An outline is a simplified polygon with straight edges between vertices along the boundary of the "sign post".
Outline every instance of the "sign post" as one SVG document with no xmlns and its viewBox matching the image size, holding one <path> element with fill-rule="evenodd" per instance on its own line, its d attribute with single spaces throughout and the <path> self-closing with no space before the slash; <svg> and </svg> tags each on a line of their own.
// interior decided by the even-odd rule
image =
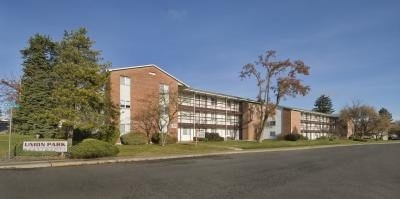
<svg viewBox="0 0 400 199">
<path fill-rule="evenodd" d="M 5 104 L 6 106 L 7 107 L 8 107 L 10 111 L 9 128 L 9 136 L 8 143 L 9 141 L 8 146 L 8 158 L 11 159 L 11 140 L 12 126 L 13 114 L 13 110 L 14 108 L 18 108 L 18 105 L 14 102 L 10 102 Z"/>
<path fill-rule="evenodd" d="M 8 152 L 8 156 L 10 160 L 11 158 L 11 139 L 12 123 L 13 113 L 13 109 L 11 106 L 10 111 L 10 116 L 9 123 L 10 121 L 9 126 L 9 139 Z"/>
</svg>

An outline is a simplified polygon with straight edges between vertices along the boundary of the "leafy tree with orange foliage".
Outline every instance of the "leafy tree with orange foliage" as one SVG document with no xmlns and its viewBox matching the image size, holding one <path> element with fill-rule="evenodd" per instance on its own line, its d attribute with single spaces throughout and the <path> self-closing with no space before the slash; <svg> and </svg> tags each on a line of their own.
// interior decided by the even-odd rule
<svg viewBox="0 0 400 199">
<path fill-rule="evenodd" d="M 257 119 L 254 125 L 256 141 L 262 142 L 263 130 L 267 123 L 268 119 L 274 116 L 277 107 L 286 96 L 295 97 L 299 95 L 305 96 L 309 92 L 310 88 L 309 86 L 303 84 L 302 80 L 297 77 L 300 75 L 308 76 L 310 67 L 304 64 L 304 62 L 300 60 L 292 61 L 290 59 L 282 60 L 275 60 L 276 51 L 267 51 L 264 55 L 260 55 L 258 59 L 255 63 L 249 63 L 244 65 L 240 73 L 240 78 L 243 79 L 254 77 L 256 81 L 258 91 L 257 98 L 257 104 L 252 112 Z"/>
</svg>

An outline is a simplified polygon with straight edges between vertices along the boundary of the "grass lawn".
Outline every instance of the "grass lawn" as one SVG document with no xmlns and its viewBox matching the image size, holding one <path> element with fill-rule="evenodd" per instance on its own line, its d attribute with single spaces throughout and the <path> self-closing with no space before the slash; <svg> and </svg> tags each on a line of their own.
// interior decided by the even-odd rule
<svg viewBox="0 0 400 199">
<path fill-rule="evenodd" d="M 300 140 L 296 141 L 272 140 L 265 140 L 261 143 L 259 143 L 255 141 L 236 141 L 214 142 L 205 142 L 201 144 L 203 144 L 212 146 L 217 145 L 221 146 L 238 148 L 246 150 L 247 149 L 265 149 L 269 148 L 292 147 L 312 146 L 323 145 L 328 145 L 351 144 L 362 144 L 366 142 L 363 142 L 355 141 L 344 139 L 337 139 L 330 141 L 327 139 L 323 139 L 325 140 Z M 386 141 L 377 141 L 371 140 L 367 142 L 388 142 Z"/>
<path fill-rule="evenodd" d="M 6 134 L 0 134 L 0 160 L 8 158 L 8 143 L 9 137 L 8 133 Z M 13 151 L 14 146 L 21 143 L 25 140 L 35 139 L 34 138 L 33 136 L 28 136 L 16 134 L 12 134 L 11 139 L 11 148 Z"/>
<path fill-rule="evenodd" d="M 310 140 L 288 141 L 269 140 L 265 140 L 261 143 L 253 141 L 232 141 L 210 142 L 199 142 L 196 146 L 194 143 L 178 144 L 170 144 L 164 147 L 157 145 L 122 145 L 118 146 L 120 150 L 118 156 L 123 157 L 141 157 L 160 156 L 167 155 L 190 154 L 195 154 L 216 152 L 227 151 L 231 151 L 235 149 L 249 150 L 254 149 L 265 149 L 272 148 L 293 147 L 312 146 L 325 145 L 353 144 L 362 144 L 367 142 L 362 142 L 349 140 L 345 139 L 337 139 L 332 141 L 326 140 Z M 366 143 L 375 142 L 388 142 L 386 141 L 377 141 L 371 140 Z"/>
<path fill-rule="evenodd" d="M 129 156 L 130 157 L 141 157 L 158 156 L 169 155 L 196 154 L 216 152 L 223 151 L 227 151 L 231 150 L 228 147 L 215 145 L 211 145 L 199 143 L 197 146 L 193 143 L 185 143 L 183 144 L 170 144 L 163 147 L 155 144 L 151 145 L 150 144 L 144 145 L 118 145 L 120 152 L 117 156 L 125 157 Z"/>
</svg>

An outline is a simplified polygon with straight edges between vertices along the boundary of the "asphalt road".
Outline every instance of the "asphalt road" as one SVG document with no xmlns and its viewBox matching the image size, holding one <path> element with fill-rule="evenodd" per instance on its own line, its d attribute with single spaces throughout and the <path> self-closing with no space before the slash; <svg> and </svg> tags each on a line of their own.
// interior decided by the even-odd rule
<svg viewBox="0 0 400 199">
<path fill-rule="evenodd" d="M 219 156 L 204 158 L 128 163 L 84 166 L 18 170 L 0 170 L 0 198 L 59 198 L 86 198 L 187 198 L 191 199 L 202 198 L 280 198 L 301 199 L 320 198 L 382 199 L 389 198 L 396 199 L 400 198 L 400 144 L 372 145 L 293 151 L 260 153 Z"/>
</svg>

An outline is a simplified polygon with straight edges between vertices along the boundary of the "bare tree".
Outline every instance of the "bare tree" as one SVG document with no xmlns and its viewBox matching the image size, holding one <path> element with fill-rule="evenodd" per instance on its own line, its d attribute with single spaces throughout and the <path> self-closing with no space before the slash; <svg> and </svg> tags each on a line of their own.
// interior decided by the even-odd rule
<svg viewBox="0 0 400 199">
<path fill-rule="evenodd" d="M 159 117 L 158 124 L 160 135 L 161 145 L 164 146 L 167 144 L 167 139 L 171 132 L 171 125 L 175 123 L 176 123 L 177 118 L 179 109 L 179 105 L 181 104 L 179 96 L 177 91 L 172 90 L 163 88 L 165 89 L 160 88 L 159 101 Z"/>
<path fill-rule="evenodd" d="M 1 80 L 0 78 L 0 101 L 3 102 L 17 102 L 19 98 L 19 96 L 21 89 L 20 83 L 19 79 L 14 78 L 10 79 L 6 79 L 2 78 Z"/>
<path fill-rule="evenodd" d="M 180 104 L 180 99 L 178 95 L 178 91 L 173 90 L 169 89 L 169 85 L 164 85 L 165 87 L 160 88 L 160 92 L 158 93 L 155 92 L 150 94 L 144 99 L 142 101 L 143 105 L 147 108 L 140 112 L 136 119 L 137 127 L 146 134 L 147 138 L 150 140 L 154 132 L 158 131 L 160 138 L 160 144 L 164 147 L 167 143 L 167 139 L 170 135 L 173 128 L 177 128 L 173 124 L 177 123 L 178 110 Z"/>
<path fill-rule="evenodd" d="M 391 125 L 389 129 L 389 133 L 400 133 L 400 120 L 397 121 L 393 122 L 392 121 Z"/>
<path fill-rule="evenodd" d="M 142 102 L 146 110 L 139 111 L 139 112 L 136 119 L 137 123 L 137 128 L 146 135 L 149 144 L 151 142 L 151 138 L 154 133 L 158 131 L 159 110 L 158 109 L 158 98 L 157 94 L 153 93 L 149 95 L 142 101 Z"/>
<path fill-rule="evenodd" d="M 366 105 L 362 105 L 359 101 L 355 101 L 351 106 L 347 106 L 341 110 L 340 115 L 341 120 L 352 127 L 352 131 L 354 135 L 362 137 L 366 135 L 371 135 L 375 134 L 382 129 L 384 124 L 374 107 Z"/>
<path fill-rule="evenodd" d="M 242 70 L 240 73 L 240 78 L 242 79 L 254 77 L 256 80 L 258 90 L 257 99 L 258 102 L 254 108 L 255 109 L 252 114 L 255 114 L 255 121 L 253 121 L 254 125 L 256 139 L 260 142 L 262 141 L 263 128 L 267 125 L 267 120 L 275 115 L 275 110 L 280 103 L 286 96 L 295 97 L 299 95 L 305 96 L 309 91 L 310 87 L 303 84 L 297 75 L 309 75 L 309 66 L 305 65 L 303 61 L 297 60 L 292 62 L 290 59 L 274 61 L 276 52 L 274 51 L 267 51 L 264 55 L 260 55 L 258 59 L 255 63 L 249 63 L 243 66 Z"/>
</svg>

